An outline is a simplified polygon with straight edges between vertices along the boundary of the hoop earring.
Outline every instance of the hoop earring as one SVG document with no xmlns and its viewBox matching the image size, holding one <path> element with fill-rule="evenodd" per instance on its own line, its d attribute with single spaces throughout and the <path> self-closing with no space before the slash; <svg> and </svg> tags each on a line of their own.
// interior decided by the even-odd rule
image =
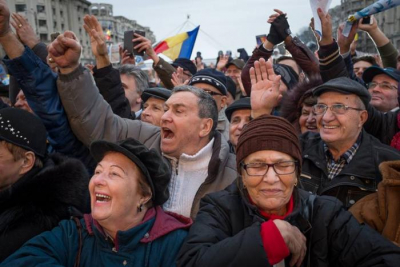
<svg viewBox="0 0 400 267">
<path fill-rule="evenodd" d="M 143 208 L 143 204 L 140 204 L 137 208 L 137 209 L 139 213 L 142 212 Z"/>
</svg>

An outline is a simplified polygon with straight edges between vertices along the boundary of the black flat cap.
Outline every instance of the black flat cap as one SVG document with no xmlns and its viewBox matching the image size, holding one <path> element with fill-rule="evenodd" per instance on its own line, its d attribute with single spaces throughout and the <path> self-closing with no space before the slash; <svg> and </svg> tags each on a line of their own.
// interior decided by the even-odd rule
<svg viewBox="0 0 400 267">
<path fill-rule="evenodd" d="M 242 70 L 244 68 L 245 64 L 245 62 L 243 60 L 239 59 L 236 59 L 229 61 L 226 65 L 225 67 L 227 68 L 232 65 L 236 66 L 238 69 Z"/>
<path fill-rule="evenodd" d="M 358 96 L 364 104 L 366 108 L 368 107 L 371 97 L 367 89 L 362 85 L 360 83 L 345 77 L 340 77 L 331 80 L 313 89 L 313 96 L 319 96 L 323 93 L 332 91 L 341 93 L 346 94 L 354 94 Z"/>
<path fill-rule="evenodd" d="M 372 81 L 375 76 L 380 74 L 384 74 L 392 78 L 398 82 L 399 84 L 400 80 L 400 71 L 393 68 L 383 68 L 385 69 L 375 66 L 371 66 L 364 71 L 362 77 L 364 82 L 368 84 L 369 83 Z"/>
<path fill-rule="evenodd" d="M 234 111 L 239 110 L 247 109 L 251 110 L 251 108 L 250 97 L 246 97 L 235 101 L 225 110 L 225 113 L 227 117 L 229 122 L 231 121 L 231 117 Z"/>
<path fill-rule="evenodd" d="M 127 157 L 137 165 L 146 178 L 146 179 L 152 190 L 152 198 L 154 206 L 161 205 L 167 201 L 169 197 L 168 185 L 171 178 L 171 171 L 164 158 L 154 149 L 149 150 L 148 148 L 138 141 L 129 137 L 128 139 L 120 141 L 116 143 L 101 140 L 99 141 L 94 141 L 89 148 L 93 157 L 98 163 L 102 160 L 106 152 L 110 152 L 111 151 L 121 153 Z"/>
<path fill-rule="evenodd" d="M 150 97 L 154 97 L 159 99 L 166 100 L 171 96 L 171 90 L 159 87 L 156 87 L 152 88 L 148 88 L 144 90 L 141 97 L 144 104 Z"/>
<path fill-rule="evenodd" d="M 177 69 L 178 67 L 182 67 L 181 68 L 188 71 L 193 75 L 197 72 L 197 68 L 195 64 L 189 59 L 183 58 L 176 58 L 171 65 Z"/>
</svg>

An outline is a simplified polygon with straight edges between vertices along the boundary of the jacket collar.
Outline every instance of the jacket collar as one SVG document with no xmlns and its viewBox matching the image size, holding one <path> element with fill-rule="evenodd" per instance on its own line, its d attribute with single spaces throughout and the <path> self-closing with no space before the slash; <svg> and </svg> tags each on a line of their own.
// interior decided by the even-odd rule
<svg viewBox="0 0 400 267">
<path fill-rule="evenodd" d="M 160 206 L 156 206 L 147 211 L 142 223 L 126 231 L 118 231 L 116 240 L 113 241 L 116 248 L 134 242 L 149 243 L 169 233 L 179 229 L 186 229 L 190 227 L 193 222 L 191 219 L 171 212 L 164 212 Z M 95 235 L 97 231 L 104 239 L 108 239 L 101 225 L 89 214 L 85 214 L 84 217 L 85 224 L 89 235 Z"/>
<path fill-rule="evenodd" d="M 371 137 L 363 128 L 362 133 L 362 137 L 360 145 L 350 164 L 345 165 L 340 174 L 356 176 L 361 177 L 368 179 L 376 179 L 376 168 L 372 167 L 376 165 L 373 155 L 372 151 L 374 145 L 371 140 Z M 309 138 L 310 142 L 307 142 L 307 147 L 304 147 L 303 155 L 303 159 L 306 158 L 313 162 L 313 163 L 327 175 L 327 166 L 325 154 L 322 140 L 319 134 L 315 134 L 313 137 Z M 361 169 L 364 172 L 360 172 Z"/>
</svg>

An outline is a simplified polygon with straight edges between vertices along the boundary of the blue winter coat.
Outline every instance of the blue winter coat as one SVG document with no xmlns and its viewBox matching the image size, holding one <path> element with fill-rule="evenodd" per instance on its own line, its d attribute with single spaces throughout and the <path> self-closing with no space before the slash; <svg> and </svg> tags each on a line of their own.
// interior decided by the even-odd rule
<svg viewBox="0 0 400 267">
<path fill-rule="evenodd" d="M 52 148 L 57 152 L 80 159 L 89 169 L 94 168 L 96 164 L 92 158 L 88 149 L 76 138 L 69 125 L 66 114 L 57 91 L 57 82 L 58 75 L 52 71 L 50 67 L 41 60 L 29 47 L 25 47 L 24 53 L 20 56 L 11 60 L 7 57 L 2 60 L 9 70 L 10 74 L 14 76 L 25 95 L 29 105 L 34 112 L 43 122 L 46 128 L 48 135 L 48 140 Z"/>
<path fill-rule="evenodd" d="M 104 233 L 101 227 L 90 215 L 86 215 L 81 221 L 83 225 L 82 238 L 83 242 L 80 262 L 80 266 L 88 267 L 92 266 L 101 267 L 122 266 L 139 267 L 166 266 L 164 267 L 176 266 L 176 260 L 177 254 L 187 234 L 187 229 L 191 224 L 191 219 L 178 215 L 165 212 L 158 206 L 149 210 L 141 224 L 126 231 L 118 231 L 116 239 L 112 242 Z M 26 267 L 33 266 L 74 266 L 79 244 L 79 235 L 76 224 L 73 220 L 64 220 L 57 227 L 30 240 L 21 248 L 4 261 L 0 267 L 22 266 Z"/>
</svg>

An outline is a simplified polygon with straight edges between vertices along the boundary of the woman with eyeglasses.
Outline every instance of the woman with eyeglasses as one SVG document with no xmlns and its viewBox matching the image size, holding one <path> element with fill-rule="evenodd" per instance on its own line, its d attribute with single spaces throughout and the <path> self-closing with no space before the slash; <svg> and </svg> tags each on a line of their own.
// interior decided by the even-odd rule
<svg viewBox="0 0 400 267">
<path fill-rule="evenodd" d="M 332 197 L 312 195 L 296 187 L 298 177 L 301 172 L 302 157 L 298 138 L 294 127 L 283 118 L 263 114 L 248 123 L 239 138 L 237 146 L 237 168 L 239 175 L 236 182 L 224 190 L 205 196 L 202 201 L 200 210 L 178 257 L 178 266 L 263 266 L 388 266 L 397 266 L 400 259 L 400 249 L 385 239 L 366 225 L 361 225 L 343 207 L 340 201 Z"/>
</svg>

